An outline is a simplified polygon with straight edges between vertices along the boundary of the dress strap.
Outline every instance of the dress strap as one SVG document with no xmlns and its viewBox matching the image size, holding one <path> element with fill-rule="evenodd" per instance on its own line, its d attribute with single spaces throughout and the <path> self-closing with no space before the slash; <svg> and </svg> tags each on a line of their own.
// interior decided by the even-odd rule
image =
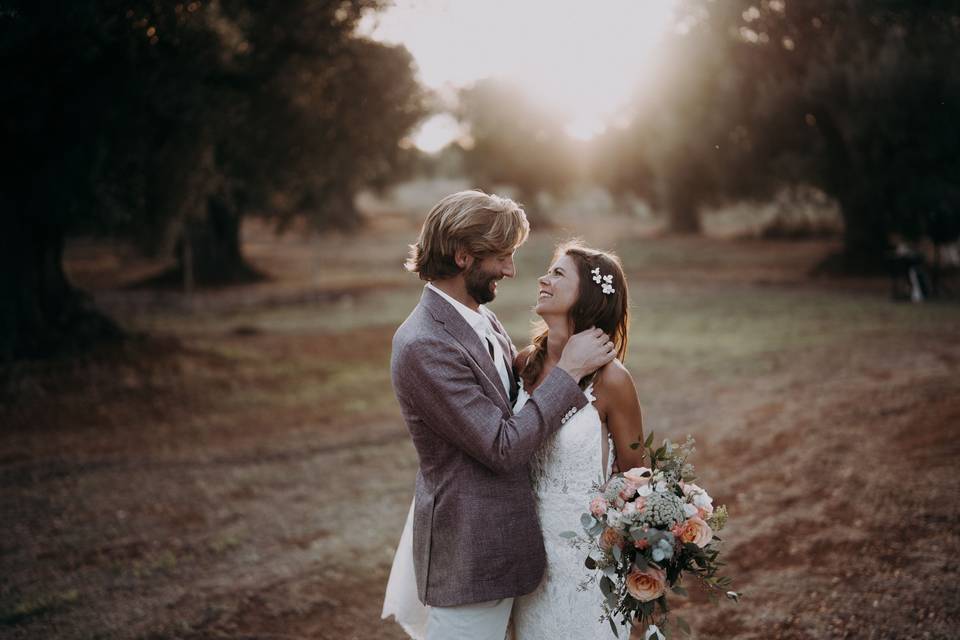
<svg viewBox="0 0 960 640">
<path fill-rule="evenodd" d="M 594 384 L 592 381 L 583 391 L 584 394 L 591 403 L 596 401 L 596 397 L 594 396 L 593 391 Z"/>
</svg>

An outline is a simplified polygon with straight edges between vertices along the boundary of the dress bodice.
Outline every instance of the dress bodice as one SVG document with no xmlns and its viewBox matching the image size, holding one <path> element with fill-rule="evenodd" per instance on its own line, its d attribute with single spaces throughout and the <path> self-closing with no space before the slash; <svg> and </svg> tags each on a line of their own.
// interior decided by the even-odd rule
<svg viewBox="0 0 960 640">
<path fill-rule="evenodd" d="M 594 404 L 593 388 L 591 384 L 584 392 L 589 402 L 543 443 L 531 463 L 531 476 L 547 557 L 547 566 L 543 580 L 535 591 L 516 600 L 513 617 L 516 640 L 551 640 L 557 638 L 575 638 L 579 640 L 606 639 L 610 634 L 609 628 L 599 622 L 602 599 L 598 588 L 577 591 L 577 585 L 591 574 L 583 565 L 585 552 L 571 546 L 570 541 L 560 535 L 567 530 L 582 533 L 580 516 L 588 511 L 594 485 L 609 478 L 612 465 L 612 443 Z M 514 410 L 519 410 L 530 396 L 521 388 Z"/>
<path fill-rule="evenodd" d="M 609 475 L 612 466 L 611 443 L 607 431 L 594 404 L 593 385 L 591 384 L 583 391 L 589 402 L 582 408 L 556 432 L 547 438 L 535 455 L 531 465 L 531 479 L 536 495 L 550 494 L 554 497 L 569 496 L 585 509 L 588 499 L 584 501 L 595 482 L 604 482 Z M 530 397 L 522 385 L 513 411 L 519 411 Z"/>
</svg>

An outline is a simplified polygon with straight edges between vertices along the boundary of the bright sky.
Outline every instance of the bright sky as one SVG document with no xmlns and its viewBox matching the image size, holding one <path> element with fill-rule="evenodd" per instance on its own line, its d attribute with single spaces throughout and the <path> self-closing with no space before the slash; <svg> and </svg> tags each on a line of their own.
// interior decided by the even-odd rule
<svg viewBox="0 0 960 640">
<path fill-rule="evenodd" d="M 585 140 L 603 131 L 621 107 L 657 65 L 657 42 L 669 25 L 676 0 L 397 0 L 394 5 L 361 26 L 362 32 L 382 41 L 405 44 L 417 62 L 421 80 L 426 86 L 446 93 L 485 77 L 501 77 L 522 86 L 534 100 L 562 114 L 568 135 Z M 440 115 L 428 120 L 414 136 L 415 145 L 426 151 L 436 151 L 462 133 L 452 117 Z"/>
</svg>

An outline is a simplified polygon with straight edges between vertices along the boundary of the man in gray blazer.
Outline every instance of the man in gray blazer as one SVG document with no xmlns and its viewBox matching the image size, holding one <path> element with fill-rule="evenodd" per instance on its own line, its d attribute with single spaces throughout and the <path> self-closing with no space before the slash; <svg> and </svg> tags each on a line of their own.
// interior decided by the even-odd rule
<svg viewBox="0 0 960 640">
<path fill-rule="evenodd" d="M 496 316 L 482 305 L 494 298 L 498 280 L 516 275 L 512 254 L 526 239 L 529 227 L 523 210 L 511 200 L 470 190 L 445 197 L 428 215 L 406 267 L 428 281 L 420 302 L 394 335 L 391 368 L 394 389 L 421 463 L 416 483 L 413 541 L 414 563 L 419 599 L 431 607 L 427 626 L 428 640 L 503 640 L 514 597 L 534 591 L 545 569 L 545 555 L 527 464 L 542 442 L 587 403 L 578 380 L 613 359 L 613 345 L 598 328 L 570 337 L 557 365 L 537 386 L 528 402 L 515 415 L 511 408 L 519 387 L 512 364 L 517 351 Z"/>
</svg>

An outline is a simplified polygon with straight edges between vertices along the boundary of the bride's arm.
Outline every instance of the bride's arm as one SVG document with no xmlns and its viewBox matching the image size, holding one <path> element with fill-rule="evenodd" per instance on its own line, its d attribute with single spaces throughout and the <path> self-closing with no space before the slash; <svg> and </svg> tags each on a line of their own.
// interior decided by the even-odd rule
<svg viewBox="0 0 960 640">
<path fill-rule="evenodd" d="M 629 372 L 619 360 L 614 360 L 603 369 L 596 386 L 598 399 L 602 397 L 607 428 L 613 439 L 617 458 L 616 465 L 620 471 L 626 471 L 632 468 L 644 466 L 644 451 L 642 444 L 644 439 L 641 409 L 634 381 Z M 634 449 L 629 445 L 640 441 L 641 445 Z"/>
</svg>

